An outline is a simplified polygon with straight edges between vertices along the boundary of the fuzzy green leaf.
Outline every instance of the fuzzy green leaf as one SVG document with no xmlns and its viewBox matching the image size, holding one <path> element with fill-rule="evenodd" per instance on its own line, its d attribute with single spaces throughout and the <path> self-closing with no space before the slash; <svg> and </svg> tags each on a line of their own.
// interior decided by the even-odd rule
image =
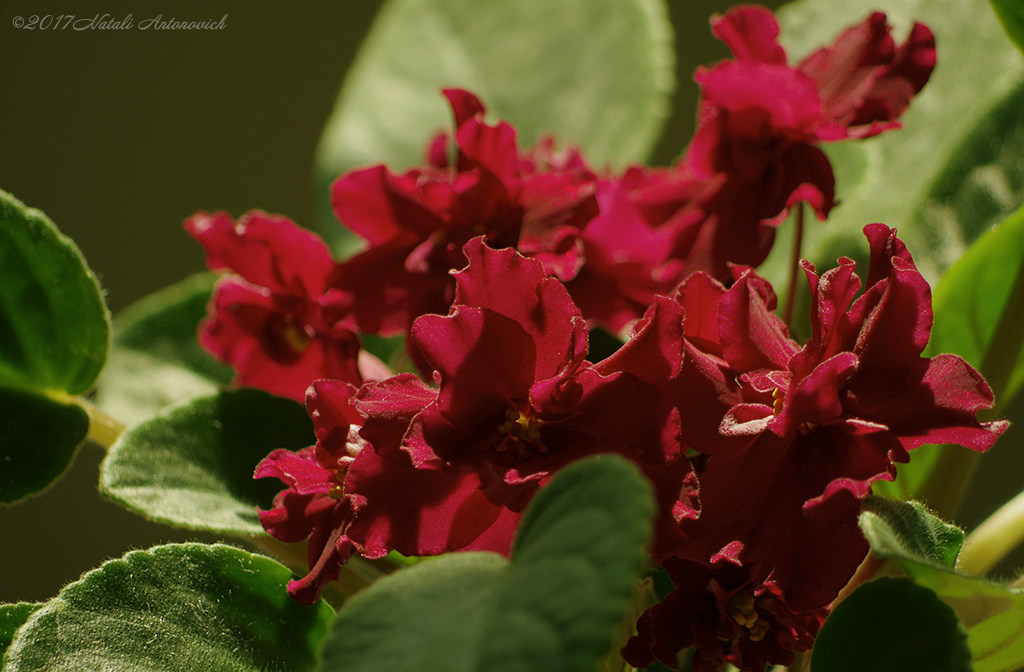
<svg viewBox="0 0 1024 672">
<path fill-rule="evenodd" d="M 958 535 L 952 527 L 913 503 L 881 501 L 869 498 L 860 519 L 860 525 L 875 555 L 896 561 L 917 584 L 933 592 L 951 608 L 967 633 L 967 642 L 971 655 L 971 668 L 976 672 L 1005 672 L 1024 666 L 1024 592 L 1008 588 L 981 578 L 958 573 L 947 562 L 955 547 L 959 546 Z"/>
<path fill-rule="evenodd" d="M 75 244 L 60 232 L 42 212 L 27 207 L 8 193 L 0 191 L 0 385 L 44 391 L 59 391 L 73 395 L 87 391 L 96 379 L 106 358 L 109 334 L 109 320 L 99 284 Z"/>
<path fill-rule="evenodd" d="M 168 545 L 130 553 L 88 573 L 30 616 L 8 649 L 5 672 L 37 672 L 51 670 L 92 672 L 101 669 L 165 672 L 204 670 L 255 672 L 267 670 L 309 671 L 314 665 L 316 648 L 330 622 L 332 611 L 323 601 L 311 607 L 300 604 L 288 596 L 284 587 L 292 573 L 271 559 L 228 546 L 189 543 Z"/>
<path fill-rule="evenodd" d="M 325 640 L 321 670 L 353 672 L 388 669 L 444 669 L 451 672 L 525 670 L 571 672 L 593 672 L 601 656 L 611 647 L 613 629 L 622 617 L 644 560 L 643 547 L 649 537 L 653 505 L 650 488 L 634 466 L 616 455 L 605 455 L 572 464 L 557 474 L 546 488 L 538 493 L 524 515 L 514 543 L 511 562 L 489 553 L 461 553 L 413 566 L 381 580 L 345 603 Z"/>
<path fill-rule="evenodd" d="M 125 423 L 135 423 L 152 416 L 169 405 L 188 398 L 216 392 L 219 386 L 230 382 L 233 375 L 231 368 L 217 361 L 199 346 L 196 335 L 199 323 L 206 315 L 206 308 L 217 276 L 202 272 L 142 299 L 121 312 L 114 321 L 114 336 L 108 364 L 98 384 L 97 405 L 107 413 Z"/>
<path fill-rule="evenodd" d="M 22 626 L 33 613 L 43 607 L 45 603 L 36 603 L 20 602 L 11 604 L 0 604 L 0 665 L 1 667 L 4 655 L 18 629 Z"/>
<path fill-rule="evenodd" d="M 473 0 L 389 0 L 382 7 L 346 78 L 317 150 L 316 169 L 321 228 L 335 239 L 341 232 L 328 206 L 327 186 L 339 175 L 357 166 L 384 163 L 397 170 L 421 163 L 430 136 L 451 126 L 450 113 L 439 89 L 460 86 L 481 95 L 492 119 L 504 119 L 516 126 L 521 147 L 532 144 L 540 133 L 554 133 L 560 140 L 578 144 L 595 165 L 643 160 L 659 137 L 674 86 L 674 53 L 670 26 L 663 0 L 523 0 L 513 3 L 477 2 Z"/>
<path fill-rule="evenodd" d="M 100 488 L 104 495 L 149 518 L 175 526 L 239 535 L 264 534 L 256 513 L 256 507 L 269 508 L 273 497 L 283 486 L 275 479 L 253 480 L 252 475 L 257 464 L 273 450 L 279 448 L 297 450 L 315 443 L 312 424 L 301 404 L 252 389 L 241 389 L 192 400 L 166 410 L 154 418 L 131 428 L 118 439 L 101 465 Z"/>
<path fill-rule="evenodd" d="M 89 417 L 82 408 L 70 400 L 66 403 L 35 393 L 0 388 L 0 503 L 11 504 L 29 495 L 43 491 L 66 470 L 89 429 Z"/>
<path fill-rule="evenodd" d="M 876 672 L 971 672 L 970 653 L 966 644 L 966 636 L 953 611 L 930 590 L 917 585 L 909 579 L 884 577 L 869 582 L 858 588 L 831 613 L 816 639 L 811 664 L 812 672 L 860 672 L 867 669 Z"/>
</svg>

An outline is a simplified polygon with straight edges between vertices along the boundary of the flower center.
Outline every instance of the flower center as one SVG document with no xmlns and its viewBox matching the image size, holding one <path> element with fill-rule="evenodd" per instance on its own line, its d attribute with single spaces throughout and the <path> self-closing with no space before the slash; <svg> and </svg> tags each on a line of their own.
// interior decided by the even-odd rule
<svg viewBox="0 0 1024 672">
<path fill-rule="evenodd" d="M 549 449 L 540 441 L 542 421 L 533 417 L 529 410 L 525 411 L 510 407 L 505 413 L 506 421 L 498 426 L 498 431 L 507 436 L 496 449 L 503 451 L 513 447 L 520 453 L 524 453 L 524 444 L 528 444 L 539 453 L 547 453 Z"/>
<path fill-rule="evenodd" d="M 730 617 L 739 625 L 746 628 L 751 641 L 758 642 L 764 639 L 769 628 L 768 622 L 760 618 L 755 608 L 755 598 L 754 593 L 748 590 L 732 596 L 727 603 L 727 611 Z"/>
</svg>

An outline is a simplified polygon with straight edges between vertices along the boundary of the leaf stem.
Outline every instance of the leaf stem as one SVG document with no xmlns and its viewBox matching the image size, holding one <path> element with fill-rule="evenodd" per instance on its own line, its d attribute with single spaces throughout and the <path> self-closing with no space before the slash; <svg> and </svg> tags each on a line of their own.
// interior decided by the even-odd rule
<svg viewBox="0 0 1024 672">
<path fill-rule="evenodd" d="M 799 278 L 800 260 L 804 227 L 804 206 L 802 201 L 796 205 L 795 218 L 795 224 L 790 269 L 789 288 L 783 315 L 784 323 L 792 330 L 792 320 Z"/>
<path fill-rule="evenodd" d="M 89 419 L 89 428 L 87 437 L 108 450 L 126 429 L 125 425 L 107 415 L 85 399 L 76 396 L 75 401 L 87 412 Z"/>
<path fill-rule="evenodd" d="M 984 575 L 1018 545 L 1024 540 L 1024 491 L 1001 507 L 968 535 L 958 561 L 958 568 L 971 574 Z"/>
</svg>

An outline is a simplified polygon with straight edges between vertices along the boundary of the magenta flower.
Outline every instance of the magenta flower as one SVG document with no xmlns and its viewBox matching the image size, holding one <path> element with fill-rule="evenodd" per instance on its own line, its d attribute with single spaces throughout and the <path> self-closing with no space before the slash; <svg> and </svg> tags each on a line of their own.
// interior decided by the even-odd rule
<svg viewBox="0 0 1024 672">
<path fill-rule="evenodd" d="M 711 179 L 724 173 L 728 178 L 707 207 L 710 213 L 699 242 L 688 260 L 689 272 L 704 270 L 722 280 L 729 279 L 728 262 L 756 266 L 763 261 L 771 248 L 775 226 L 785 219 L 791 206 L 806 200 L 822 220 L 834 205 L 834 177 L 828 159 L 816 145 L 821 142 L 868 137 L 899 126 L 898 118 L 927 81 L 936 61 L 933 34 L 923 24 L 915 23 L 907 40 L 897 48 L 884 14 L 876 13 L 840 35 L 832 46 L 821 48 L 795 67 L 788 65 L 785 51 L 777 41 L 779 27 L 769 10 L 745 5 L 712 20 L 712 31 L 730 47 L 735 58 L 695 73 L 701 89 L 698 129 L 680 165 L 698 178 Z"/>
<path fill-rule="evenodd" d="M 775 297 L 769 284 L 748 269 L 737 269 L 738 280 L 727 290 L 698 274 L 682 285 L 678 298 L 686 316 L 686 360 L 679 376 L 667 383 L 679 409 L 686 445 L 712 456 L 700 475 L 701 517 L 683 527 L 690 540 L 673 553 L 704 563 L 726 560 L 750 568 L 752 582 L 775 581 L 793 608 L 804 611 L 828 604 L 849 578 L 868 549 L 855 524 L 860 504 L 875 481 L 895 478 L 894 462 L 908 461 L 907 451 L 926 443 L 955 443 L 980 452 L 989 448 L 1006 426 L 1005 422 L 979 423 L 975 413 L 993 406 L 992 392 L 978 373 L 958 356 L 920 357 L 929 337 L 932 315 L 929 289 L 894 230 L 876 223 L 865 228 L 872 252 L 865 292 L 854 301 L 861 284 L 848 258 L 819 278 L 810 264 L 803 264 L 812 288 L 812 338 L 801 348 L 789 338 L 787 328 L 774 313 Z"/>
<path fill-rule="evenodd" d="M 230 272 L 218 281 L 209 309 L 210 315 L 200 326 L 198 342 L 217 358 L 232 365 L 236 373 L 235 384 L 260 388 L 269 392 L 301 401 L 311 381 L 321 378 L 332 378 L 359 385 L 366 378 L 381 378 L 387 374 L 386 366 L 361 349 L 359 338 L 346 325 L 334 323 L 325 318 L 324 303 L 328 278 L 336 266 L 320 237 L 302 229 L 286 218 L 252 210 L 235 223 L 227 213 L 198 213 L 184 223 L 185 228 L 205 249 L 209 268 Z"/>
<path fill-rule="evenodd" d="M 332 187 L 332 203 L 338 219 L 367 242 L 369 248 L 338 267 L 330 282 L 340 290 L 332 308 L 340 315 L 353 318 L 363 332 L 389 335 L 407 331 L 416 317 L 428 313 L 446 313 L 454 297 L 454 281 L 448 272 L 463 265 L 462 246 L 471 238 L 484 234 L 491 247 L 521 247 L 527 253 L 543 259 L 553 274 L 570 278 L 579 266 L 579 250 L 571 233 L 597 211 L 593 198 L 593 177 L 576 152 L 556 153 L 549 141 L 523 156 L 519 153 L 514 129 L 504 121 L 492 126 L 483 122 L 484 107 L 474 95 L 459 89 L 444 90 L 455 115 L 456 165 L 449 165 L 447 136 L 443 134 L 428 145 L 428 166 L 396 175 L 381 165 L 352 172 L 339 178 Z"/>
</svg>

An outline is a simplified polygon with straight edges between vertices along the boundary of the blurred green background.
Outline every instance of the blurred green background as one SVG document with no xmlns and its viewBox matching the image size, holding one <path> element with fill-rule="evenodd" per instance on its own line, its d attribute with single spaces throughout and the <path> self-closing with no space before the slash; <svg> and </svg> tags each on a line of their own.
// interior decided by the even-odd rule
<svg viewBox="0 0 1024 672">
<path fill-rule="evenodd" d="M 0 20 L 0 187 L 45 213 L 78 244 L 106 289 L 109 306 L 116 313 L 134 300 L 204 268 L 201 248 L 181 230 L 181 221 L 198 210 L 224 209 L 237 216 L 254 207 L 287 215 L 300 224 L 312 227 L 314 207 L 311 173 L 315 146 L 333 105 L 345 73 L 382 0 L 344 0 L 333 3 L 305 3 L 274 9 L 234 0 L 153 4 L 89 0 L 75 3 L 7 2 Z M 86 444 L 66 476 L 47 493 L 0 512 L 0 602 L 47 599 L 80 574 L 128 550 L 168 541 L 213 538 L 152 524 L 101 499 L 96 492 L 100 448 Z M 683 150 L 693 130 L 696 90 L 691 78 L 695 66 L 727 57 L 727 49 L 710 35 L 707 18 L 733 4 L 722 0 L 668 0 L 677 39 L 677 89 L 672 117 L 652 162 L 666 165 Z M 11 25 L 15 16 L 72 13 L 81 19 L 106 14 L 119 20 L 131 13 L 135 24 L 158 15 L 188 21 L 217 20 L 227 14 L 224 31 L 18 30 Z M 960 521 L 971 525 L 1007 496 L 985 488 Z M 981 478 L 1007 467 L 983 464 Z"/>
</svg>

